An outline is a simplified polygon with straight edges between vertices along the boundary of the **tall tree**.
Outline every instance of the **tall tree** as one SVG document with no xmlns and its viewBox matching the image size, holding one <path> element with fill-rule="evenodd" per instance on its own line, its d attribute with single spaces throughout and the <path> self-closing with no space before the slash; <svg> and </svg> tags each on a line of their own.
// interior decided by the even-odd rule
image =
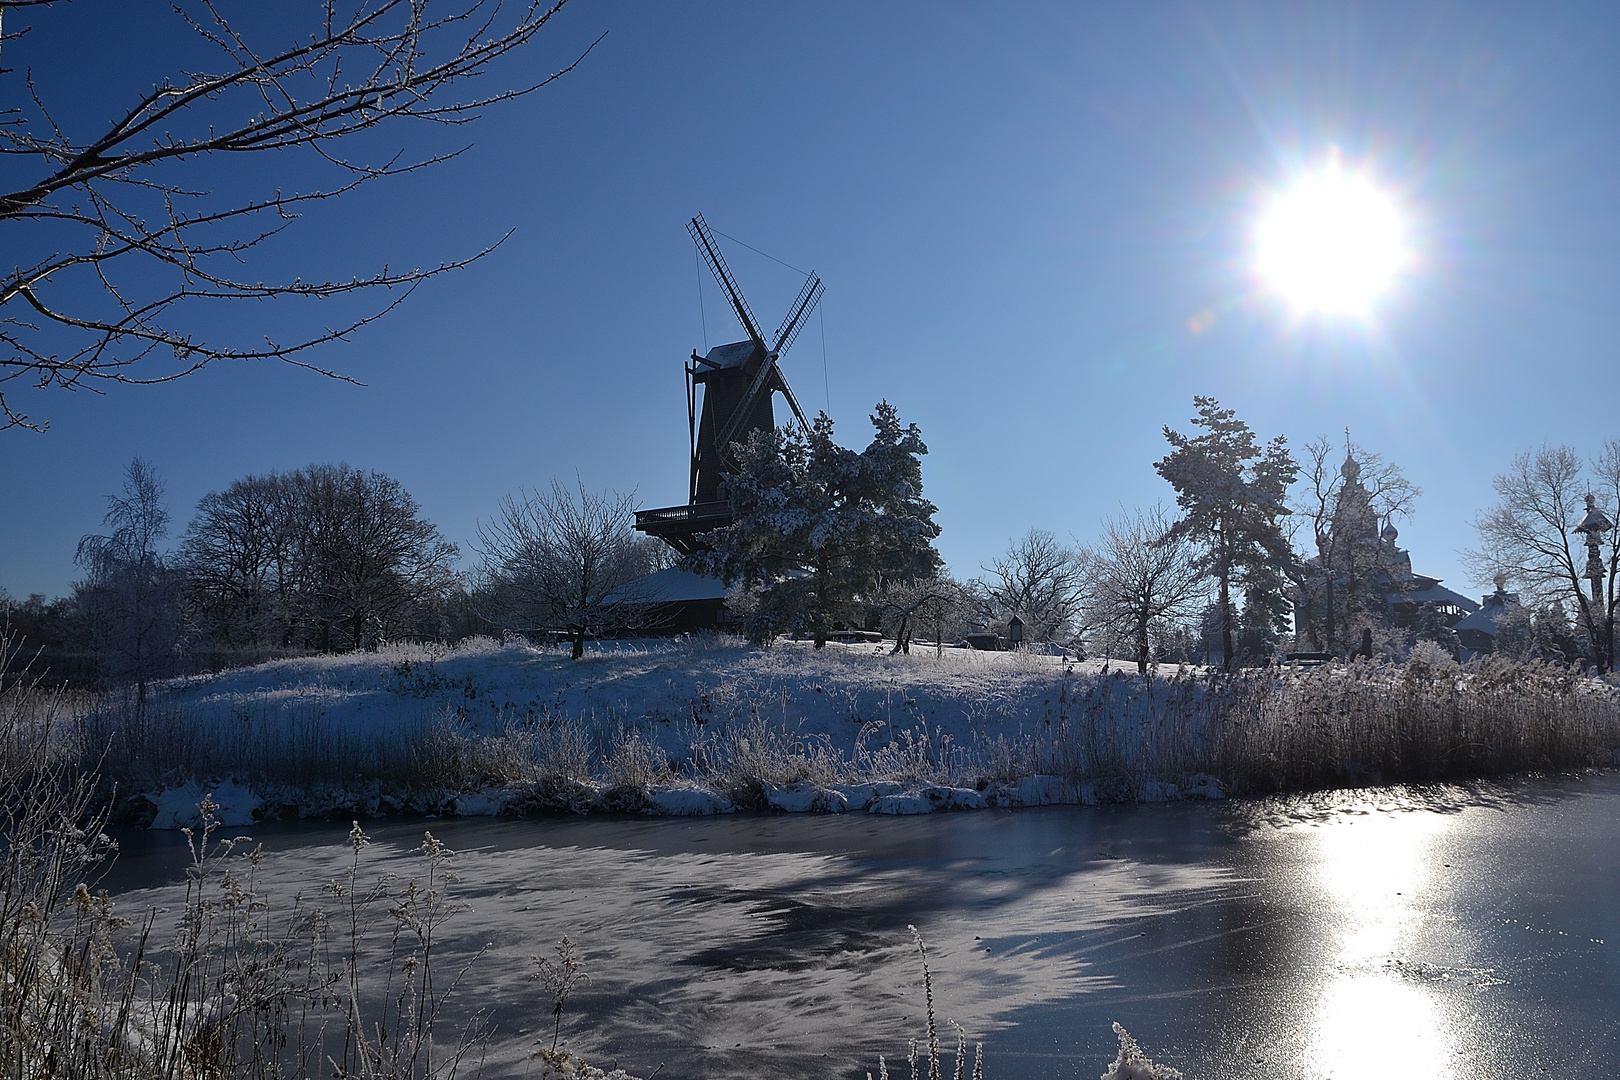
<svg viewBox="0 0 1620 1080">
<path fill-rule="evenodd" d="M 1141 674 L 1146 672 L 1151 659 L 1150 638 L 1156 627 L 1194 617 L 1207 594 L 1202 587 L 1206 578 L 1196 547 L 1187 535 L 1175 531 L 1162 507 L 1155 507 L 1145 512 L 1139 509 L 1105 521 L 1099 540 L 1088 552 L 1091 581 L 1088 589 L 1086 622 L 1111 636 L 1130 642 Z"/>
<path fill-rule="evenodd" d="M 456 585 L 452 567 L 460 552 L 455 545 L 445 541 L 433 524 L 420 516 L 420 507 L 396 479 L 377 472 L 366 472 L 341 464 L 308 467 L 288 476 L 290 502 L 296 514 L 295 555 L 304 618 L 311 624 L 314 646 L 325 652 L 373 648 L 410 625 L 416 608 Z"/>
<path fill-rule="evenodd" d="M 150 465 L 137 456 L 127 468 L 121 493 L 108 496 L 108 509 L 103 522 L 110 534 L 85 536 L 78 545 L 76 561 L 86 572 L 85 578 L 75 584 L 74 599 L 78 622 L 96 662 L 98 679 L 115 683 L 135 684 L 139 702 L 144 704 L 148 683 L 171 672 L 182 635 L 179 582 L 158 546 L 168 535 L 170 518 L 164 503 L 164 486 Z"/>
<path fill-rule="evenodd" d="M 1023 537 L 1010 543 L 1005 553 L 984 569 L 983 589 L 987 617 L 999 620 L 1016 615 L 1023 621 L 1026 638 L 1032 641 L 1069 641 L 1077 634 L 1076 618 L 1082 610 L 1088 573 L 1082 553 L 1060 542 L 1052 532 L 1032 527 Z"/>
<path fill-rule="evenodd" d="M 298 576 L 291 559 L 298 516 L 286 478 L 274 474 L 241 478 L 220 492 L 210 492 L 200 500 L 182 543 L 179 563 L 185 574 L 189 600 L 197 620 L 215 646 L 233 650 L 293 646 L 297 603 L 293 591 Z"/>
<path fill-rule="evenodd" d="M 0 383 L 65 388 L 168 381 L 221 359 L 276 359 L 314 369 L 313 348 L 345 337 L 397 305 L 423 280 L 470 262 L 466 257 L 426 268 L 378 270 L 357 276 L 318 270 L 279 278 L 251 267 L 252 259 L 305 208 L 383 178 L 431 167 L 460 153 L 452 148 L 402 155 L 366 134 L 416 124 L 463 126 L 491 105 L 529 94 L 574 67 L 529 83 L 474 88 L 494 76 L 500 59 L 534 40 L 563 4 L 492 4 L 484 0 L 337 0 L 304 6 L 303 32 L 263 33 L 247 29 L 257 18 L 228 19 L 226 5 L 200 0 L 152 5 L 151 32 L 171 31 L 142 60 L 173 55 L 188 67 L 154 74 L 147 90 L 87 110 L 53 107 L 47 96 L 63 80 L 86 81 L 78 69 L 47 79 L 44 58 L 26 59 L 25 15 L 41 22 L 99 17 L 89 5 L 0 0 L 6 56 L 15 71 L 30 70 L 25 88 L 11 81 L 0 141 L 7 165 L 0 189 L 0 227 L 10 268 L 0 275 Z M 234 340 L 224 328 L 250 328 L 240 311 L 266 299 L 324 301 L 322 321 L 339 305 L 340 317 L 273 336 L 259 329 Z M 0 426 L 42 427 L 0 391 Z M 82 57 L 62 48 L 59 61 L 82 66 Z M 376 295 L 382 298 L 347 308 L 346 301 Z M 290 5 L 248 5 L 277 13 Z"/>
<path fill-rule="evenodd" d="M 554 480 L 549 492 L 524 493 L 503 499 L 493 520 L 479 527 L 477 548 L 483 557 L 479 593 L 487 602 L 487 617 L 505 629 L 528 632 L 566 628 L 573 640 L 572 659 L 582 659 L 587 635 L 606 626 L 632 621 L 643 606 L 631 588 L 637 579 L 664 566 L 662 543 L 637 534 L 632 528 L 634 495 L 589 492 L 580 481 L 573 492 Z"/>
<path fill-rule="evenodd" d="M 1171 535 L 1189 537 L 1202 547 L 1205 573 L 1215 581 L 1223 654 L 1223 670 L 1231 671 L 1234 661 L 1232 589 L 1236 586 L 1254 594 L 1250 601 L 1269 611 L 1270 594 L 1280 588 L 1279 571 L 1295 561 L 1281 522 L 1290 512 L 1285 500 L 1299 470 L 1281 435 L 1261 447 L 1250 427 L 1212 397 L 1198 396 L 1193 399 L 1197 415 L 1190 421 L 1203 432 L 1193 436 L 1183 435 L 1166 426 L 1163 432 L 1173 451 L 1153 466 L 1176 490 L 1177 503 L 1184 515 L 1171 529 Z"/>
<path fill-rule="evenodd" d="M 460 588 L 451 568 L 459 553 L 420 512 L 420 507 L 396 479 L 341 465 L 314 465 L 292 472 L 247 477 L 201 499 L 181 550 L 192 608 L 214 645 L 236 650 L 251 648 L 341 650 L 371 647 L 386 639 L 417 635 L 422 615 Z"/>
<path fill-rule="evenodd" d="M 1620 440 L 1609 440 L 1589 467 L 1570 446 L 1546 446 L 1516 455 L 1509 469 L 1492 480 L 1498 503 L 1475 518 L 1480 547 L 1464 554 L 1477 580 L 1488 581 L 1500 574 L 1523 594 L 1527 604 L 1538 607 L 1553 605 L 1571 607 L 1588 648 L 1589 659 L 1604 673 L 1615 669 L 1615 622 L 1620 603 L 1620 552 L 1613 529 L 1597 536 L 1608 555 L 1598 566 L 1605 576 L 1602 588 L 1592 592 L 1584 536 L 1574 531 L 1587 515 L 1588 502 L 1612 524 L 1620 514 Z"/>
<path fill-rule="evenodd" d="M 732 524 L 711 534 L 712 550 L 692 557 L 692 567 L 761 593 L 749 631 L 756 640 L 767 640 L 782 629 L 809 630 L 820 649 L 837 623 L 861 620 L 862 609 L 884 586 L 933 577 L 942 563 L 932 544 L 940 529 L 932 519 L 937 507 L 922 497 L 921 457 L 928 452 L 916 424 L 903 425 L 894 407 L 884 400 L 870 417 L 876 433 L 866 449 L 858 453 L 833 442 L 833 422 L 822 412 L 807 436 L 792 428 L 755 433 L 738 450 L 739 471 L 727 477 L 726 490 L 735 517 Z"/>
</svg>

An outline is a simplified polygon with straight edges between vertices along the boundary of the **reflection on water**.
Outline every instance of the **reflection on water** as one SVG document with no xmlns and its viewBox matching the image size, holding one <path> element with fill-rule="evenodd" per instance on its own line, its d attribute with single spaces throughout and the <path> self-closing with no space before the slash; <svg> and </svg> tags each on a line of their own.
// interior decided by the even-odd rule
<svg viewBox="0 0 1620 1080">
<path fill-rule="evenodd" d="M 1317 1026 L 1311 1056 L 1315 1075 L 1333 1080 L 1382 1080 L 1394 1076 L 1420 1077 L 1424 1080 L 1446 1080 L 1455 1075 L 1451 1068 L 1453 1051 L 1445 1022 L 1426 988 L 1406 985 L 1376 975 L 1347 973 L 1335 979 L 1325 990 L 1318 1005 Z"/>
<path fill-rule="evenodd" d="M 1317 1002 L 1310 1061 L 1319 1076 L 1336 1080 L 1372 1080 L 1397 1073 L 1439 1080 L 1451 1078 L 1454 1049 L 1445 1013 L 1432 998 L 1430 987 L 1404 982 L 1399 964 L 1409 945 L 1422 938 L 1428 917 L 1419 899 L 1429 880 L 1436 841 L 1457 824 L 1457 816 L 1432 813 L 1371 813 L 1348 811 L 1312 828 L 1330 924 L 1337 936 L 1333 971 Z"/>
</svg>

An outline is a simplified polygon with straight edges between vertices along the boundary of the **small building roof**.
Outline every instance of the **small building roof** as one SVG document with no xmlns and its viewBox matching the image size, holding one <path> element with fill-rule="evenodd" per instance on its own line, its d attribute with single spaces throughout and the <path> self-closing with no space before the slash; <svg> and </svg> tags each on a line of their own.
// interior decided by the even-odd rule
<svg viewBox="0 0 1620 1080">
<path fill-rule="evenodd" d="M 1478 631 L 1494 638 L 1497 632 L 1499 619 L 1509 608 L 1518 606 L 1518 595 L 1500 591 L 1494 595 L 1486 596 L 1480 609 L 1468 615 L 1453 626 L 1453 630 L 1460 634 L 1469 631 Z"/>
<path fill-rule="evenodd" d="M 1418 587 L 1409 591 L 1391 592 L 1390 601 L 1397 604 L 1446 604 L 1455 606 L 1469 613 L 1477 611 L 1480 606 L 1477 602 L 1440 584 L 1438 580 L 1420 575 L 1414 575 L 1414 582 Z"/>
<path fill-rule="evenodd" d="M 607 603 L 654 604 L 723 600 L 729 591 L 724 582 L 718 579 L 675 568 L 671 568 L 647 575 L 629 583 L 609 596 Z"/>
</svg>

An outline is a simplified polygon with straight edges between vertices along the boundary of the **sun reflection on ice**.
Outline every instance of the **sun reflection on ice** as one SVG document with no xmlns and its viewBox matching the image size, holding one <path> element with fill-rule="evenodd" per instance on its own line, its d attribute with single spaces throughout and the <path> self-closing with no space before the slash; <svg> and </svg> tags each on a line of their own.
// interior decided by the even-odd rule
<svg viewBox="0 0 1620 1080">
<path fill-rule="evenodd" d="M 1454 820 L 1432 812 L 1374 812 L 1358 816 L 1343 816 L 1317 827 L 1320 845 L 1320 877 L 1329 900 L 1337 907 L 1339 926 L 1334 969 L 1317 1003 L 1311 1050 L 1315 1076 L 1337 1080 L 1368 1080 L 1398 1075 L 1437 1080 L 1454 1077 L 1455 1042 L 1448 1017 L 1428 986 L 1407 981 L 1393 963 L 1422 942 L 1427 915 L 1414 901 L 1428 882 L 1435 843 Z"/>
<path fill-rule="evenodd" d="M 1369 974 L 1342 976 L 1329 985 L 1320 1002 L 1311 1056 L 1318 1076 L 1335 1080 L 1366 1080 L 1396 1076 L 1441 1080 L 1453 1077 L 1453 1048 L 1446 1022 L 1426 988 Z"/>
</svg>

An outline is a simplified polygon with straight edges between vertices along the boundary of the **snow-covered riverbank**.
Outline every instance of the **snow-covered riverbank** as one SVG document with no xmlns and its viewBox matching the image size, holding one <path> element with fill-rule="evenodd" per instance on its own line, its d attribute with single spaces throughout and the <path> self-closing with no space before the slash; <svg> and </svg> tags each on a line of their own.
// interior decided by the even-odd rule
<svg viewBox="0 0 1620 1080">
<path fill-rule="evenodd" d="M 210 791 L 228 822 L 244 825 L 262 815 L 421 812 L 471 816 L 556 810 L 708 814 L 740 809 L 900 814 L 1135 798 L 1220 797 L 1220 786 L 1209 776 L 1140 780 L 1126 793 L 1115 779 L 1077 777 L 1064 761 L 1040 762 L 1041 749 L 1056 750 L 1079 723 L 1114 727 L 1171 689 L 1165 679 L 1140 679 L 1115 663 L 1035 654 L 923 649 L 891 657 L 886 646 L 831 644 L 819 652 L 792 640 L 763 651 L 732 638 L 605 643 L 576 664 L 561 650 L 480 639 L 457 647 L 396 646 L 378 652 L 280 661 L 171 684 L 158 700 L 214 771 L 146 791 L 155 828 L 176 828 L 194 821 L 196 801 Z M 448 776 L 445 783 L 398 783 L 411 766 L 409 750 L 443 752 L 446 741 L 484 748 L 478 776 Z M 322 766 L 299 778 L 292 759 L 323 756 Z M 263 748 L 294 742 L 278 762 L 264 759 Z"/>
<path fill-rule="evenodd" d="M 1611 764 L 1620 738 L 1620 704 L 1611 685 L 1536 664 L 1357 666 L 1301 672 L 1266 668 L 1226 678 L 1182 669 L 1138 675 L 1132 665 L 1035 654 L 922 649 L 892 657 L 884 644 L 832 645 L 818 651 L 799 641 L 757 650 L 734 638 L 704 638 L 602 644 L 574 663 L 564 650 L 483 639 L 455 647 L 397 646 L 377 652 L 285 660 L 170 684 L 139 717 L 109 713 L 90 718 L 84 730 L 126 795 L 122 817 L 166 829 L 188 825 L 204 792 L 211 792 L 231 825 L 271 817 L 378 816 L 401 812 L 470 816 L 603 811 L 696 815 L 752 810 L 909 814 L 997 807 L 1221 797 L 1224 791 L 1259 791 Z"/>
</svg>

